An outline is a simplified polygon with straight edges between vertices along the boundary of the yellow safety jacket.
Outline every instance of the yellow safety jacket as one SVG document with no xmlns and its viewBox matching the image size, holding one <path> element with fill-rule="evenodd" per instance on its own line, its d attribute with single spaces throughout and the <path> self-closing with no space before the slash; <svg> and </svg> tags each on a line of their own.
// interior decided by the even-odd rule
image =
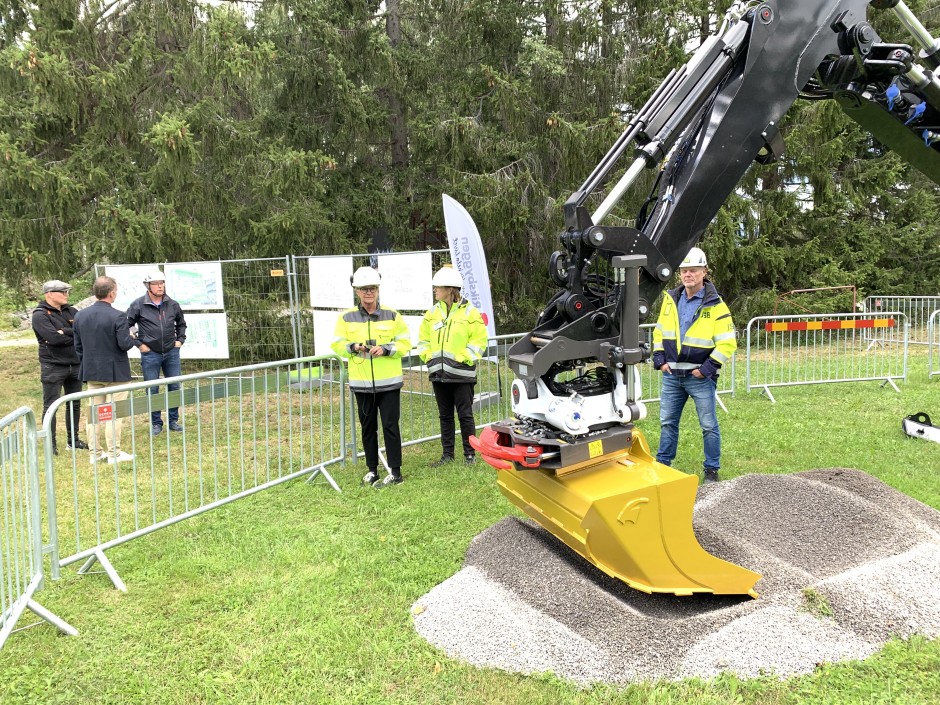
<svg viewBox="0 0 940 705">
<path fill-rule="evenodd" d="M 703 301 L 683 339 L 678 341 L 679 330 L 678 297 L 684 295 L 684 286 L 668 291 L 664 297 L 658 321 L 653 332 L 653 366 L 658 369 L 667 362 L 674 371 L 689 371 L 698 368 L 703 376 L 716 379 L 721 366 L 732 357 L 737 347 L 736 334 L 730 311 L 711 282 L 706 280 Z"/>
<path fill-rule="evenodd" d="M 481 314 L 468 300 L 462 299 L 450 307 L 449 312 L 444 302 L 439 302 L 426 312 L 419 329 L 419 339 L 417 351 L 422 361 L 427 364 L 431 382 L 470 383 L 476 382 L 476 363 L 485 354 L 488 344 L 488 333 Z"/>
<path fill-rule="evenodd" d="M 348 359 L 349 386 L 356 392 L 375 393 L 400 389 L 403 385 L 403 378 L 401 358 L 408 354 L 412 347 L 408 328 L 403 318 L 396 310 L 379 307 L 371 314 L 367 313 L 361 306 L 344 312 L 337 321 L 331 348 L 336 354 Z M 356 344 L 379 345 L 384 348 L 384 355 L 372 357 L 368 352 L 355 353 L 351 350 Z"/>
</svg>

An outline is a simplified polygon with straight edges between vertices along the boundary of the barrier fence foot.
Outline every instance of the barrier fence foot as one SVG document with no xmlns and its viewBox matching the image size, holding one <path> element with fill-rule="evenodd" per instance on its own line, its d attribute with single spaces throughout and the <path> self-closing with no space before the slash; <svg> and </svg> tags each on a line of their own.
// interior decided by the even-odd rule
<svg viewBox="0 0 940 705">
<path fill-rule="evenodd" d="M 772 403 L 776 403 L 774 398 L 768 386 L 763 386 L 761 389 L 763 394 L 765 394 L 769 399 Z"/>
<path fill-rule="evenodd" d="M 383 447 L 378 448 L 378 456 L 381 463 L 385 469 L 387 474 L 391 474 L 391 469 L 386 459 L 384 451 L 386 449 Z"/>
<path fill-rule="evenodd" d="M 322 476 L 329 483 L 332 488 L 338 492 L 342 492 L 340 488 L 328 472 L 325 465 L 322 464 L 315 467 L 306 481 L 307 484 L 312 483 L 318 476 Z"/>
<path fill-rule="evenodd" d="M 728 413 L 728 409 L 722 401 L 719 395 L 716 392 L 716 401 L 717 403 L 725 413 Z"/>
<path fill-rule="evenodd" d="M 102 550 L 96 549 L 93 555 L 89 557 L 79 570 L 78 574 L 88 574 L 91 567 L 96 561 L 100 564 L 112 582 L 115 588 L 123 592 L 127 592 L 127 587 Z"/>
<path fill-rule="evenodd" d="M 16 625 L 23 612 L 28 609 L 45 621 L 51 624 L 64 633 L 71 636 L 77 635 L 77 630 L 32 599 L 32 596 L 38 588 L 38 581 L 34 581 L 28 588 L 26 592 L 4 612 L 0 618 L 0 624 L 4 625 L 0 631 L 0 649 L 2 649 L 8 638 L 13 632 L 28 628 L 38 623 L 23 626 L 17 629 Z"/>
<path fill-rule="evenodd" d="M 900 393 L 901 390 L 900 390 L 891 378 L 886 378 L 884 383 L 880 386 L 884 387 L 886 384 L 890 384 L 893 387 L 896 392 Z"/>
<path fill-rule="evenodd" d="M 30 598 L 25 606 L 39 617 L 57 628 L 61 632 L 69 636 L 75 636 L 79 633 L 75 628 Z"/>
</svg>

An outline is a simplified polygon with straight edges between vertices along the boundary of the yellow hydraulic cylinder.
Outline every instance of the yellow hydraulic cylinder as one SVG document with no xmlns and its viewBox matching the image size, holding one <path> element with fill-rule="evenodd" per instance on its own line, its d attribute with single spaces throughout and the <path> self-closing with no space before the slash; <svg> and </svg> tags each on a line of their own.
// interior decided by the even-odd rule
<svg viewBox="0 0 940 705">
<path fill-rule="evenodd" d="M 641 591 L 687 595 L 698 593 L 757 595 L 754 590 L 759 574 L 709 554 L 699 544 L 692 527 L 693 510 L 698 482 L 696 476 L 682 473 L 655 461 L 642 434 L 634 428 L 631 446 L 627 449 L 594 458 L 578 467 L 563 470 L 522 469 L 520 465 L 497 471 L 497 484 L 505 496 L 543 527 L 604 572 Z"/>
</svg>

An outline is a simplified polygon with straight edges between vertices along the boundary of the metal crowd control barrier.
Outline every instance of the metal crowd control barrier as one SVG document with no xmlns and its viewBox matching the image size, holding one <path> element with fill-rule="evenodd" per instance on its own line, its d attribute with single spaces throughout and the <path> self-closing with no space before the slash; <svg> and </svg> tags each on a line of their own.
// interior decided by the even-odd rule
<svg viewBox="0 0 940 705">
<path fill-rule="evenodd" d="M 911 296 L 873 295 L 865 298 L 862 305 L 864 312 L 871 315 L 885 316 L 887 311 L 897 311 L 906 315 L 909 326 L 909 343 L 926 344 L 928 340 L 929 319 L 932 312 L 940 308 L 940 296 Z M 871 340 L 878 340 L 880 331 L 876 329 L 865 330 L 865 338 Z"/>
<path fill-rule="evenodd" d="M 940 375 L 940 309 L 932 312 L 928 320 L 928 378 L 936 375 Z"/>
<path fill-rule="evenodd" d="M 36 425 L 33 411 L 27 407 L 22 407 L 0 420 L 0 540 L 0 649 L 14 630 L 21 615 L 27 609 L 68 635 L 74 635 L 78 632 L 67 623 L 43 607 L 32 598 L 44 580 L 42 552 L 41 517 Z"/>
<path fill-rule="evenodd" d="M 489 338 L 487 355 L 478 365 L 474 404 L 474 415 L 477 429 L 512 416 L 510 393 L 514 374 L 508 364 L 508 353 L 513 344 L 528 333 L 516 333 Z M 426 368 L 417 356 L 413 355 L 403 359 L 405 385 L 403 389 L 400 427 L 403 447 L 440 439 L 439 413 Z M 659 402 L 663 375 L 647 363 L 639 366 L 643 393 L 641 401 L 648 403 Z M 731 363 L 725 366 L 719 380 L 718 403 L 727 411 L 720 397 L 734 393 L 736 363 L 733 357 Z M 351 412 L 347 436 L 347 457 L 361 457 L 362 453 L 357 449 L 358 436 L 356 414 Z M 641 326 L 651 347 L 654 324 L 645 324 Z M 380 448 L 380 460 L 388 471 L 383 444 Z M 356 409 L 352 391 L 349 391 L 349 409 Z"/>
<path fill-rule="evenodd" d="M 85 560 L 78 573 L 86 573 L 98 561 L 117 589 L 127 589 L 104 552 L 133 539 L 306 474 L 310 481 L 322 476 L 335 491 L 341 491 L 325 467 L 345 459 L 341 430 L 345 425 L 345 369 L 338 357 L 330 355 L 259 364 L 109 387 L 114 400 L 95 405 L 92 398 L 102 390 L 86 391 L 60 398 L 49 409 L 43 421 L 47 496 L 53 579 L 57 579 L 62 566 Z M 82 409 L 89 447 L 107 433 L 114 446 L 109 457 L 73 449 L 55 458 L 49 429 L 53 413 L 74 398 L 93 401 Z M 167 424 L 156 437 L 151 432 L 151 412 L 160 411 L 165 422 L 171 409 L 178 409 L 182 431 L 172 432 Z M 74 551 L 63 558 L 59 553 Z"/>
<path fill-rule="evenodd" d="M 908 340 L 908 327 L 906 314 L 898 312 L 889 312 L 881 314 L 825 314 L 757 317 L 748 322 L 746 374 L 747 392 L 758 387 L 774 402 L 770 387 L 857 381 L 882 381 L 900 392 L 894 381 L 907 378 Z"/>
</svg>

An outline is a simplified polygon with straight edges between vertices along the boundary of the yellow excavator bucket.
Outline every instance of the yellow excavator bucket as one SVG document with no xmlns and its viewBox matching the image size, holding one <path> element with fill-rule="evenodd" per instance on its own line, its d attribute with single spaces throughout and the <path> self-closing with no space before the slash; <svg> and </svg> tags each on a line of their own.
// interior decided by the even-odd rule
<svg viewBox="0 0 940 705">
<path fill-rule="evenodd" d="M 507 498 L 543 527 L 604 572 L 641 591 L 687 595 L 698 593 L 757 595 L 753 588 L 761 575 L 707 553 L 698 542 L 691 526 L 698 479 L 655 462 L 643 435 L 634 428 L 630 447 L 591 459 L 577 466 L 558 471 L 535 468 L 520 469 L 519 464 L 503 463 L 497 474 L 499 488 Z"/>
</svg>

